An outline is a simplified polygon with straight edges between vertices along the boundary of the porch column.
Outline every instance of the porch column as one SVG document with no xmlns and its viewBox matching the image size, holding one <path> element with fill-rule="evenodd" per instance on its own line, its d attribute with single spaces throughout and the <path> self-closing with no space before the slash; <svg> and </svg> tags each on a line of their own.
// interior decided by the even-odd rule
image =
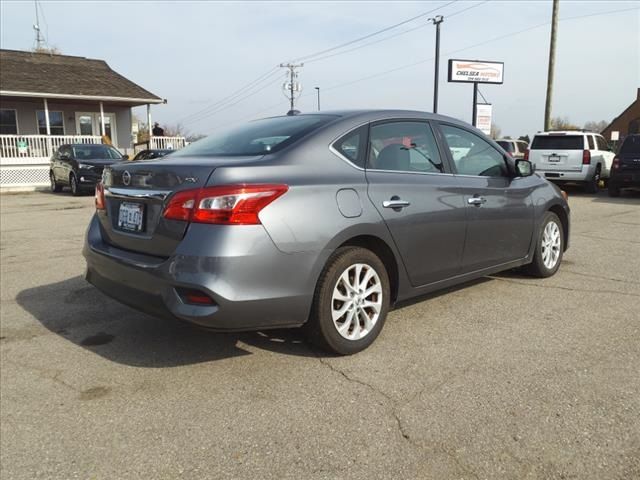
<svg viewBox="0 0 640 480">
<path fill-rule="evenodd" d="M 46 143 L 46 152 L 48 158 L 53 154 L 53 149 L 51 139 L 50 119 L 49 118 L 48 102 L 45 97 L 43 100 L 44 105 L 44 109 L 46 129 L 46 136 L 47 134 Z"/>
<path fill-rule="evenodd" d="M 151 112 L 150 104 L 147 104 L 147 114 L 148 134 L 148 148 L 150 149 L 154 148 L 152 145 L 152 135 Z"/>
<path fill-rule="evenodd" d="M 49 113 L 48 106 L 48 102 L 46 98 L 43 99 L 44 103 L 44 109 L 46 128 L 46 133 L 47 135 L 51 135 L 50 126 Z"/>
<path fill-rule="evenodd" d="M 100 116 L 101 132 L 101 136 L 105 136 L 106 133 L 105 128 L 105 121 L 104 116 L 103 101 L 99 102 L 100 110 Z"/>
</svg>

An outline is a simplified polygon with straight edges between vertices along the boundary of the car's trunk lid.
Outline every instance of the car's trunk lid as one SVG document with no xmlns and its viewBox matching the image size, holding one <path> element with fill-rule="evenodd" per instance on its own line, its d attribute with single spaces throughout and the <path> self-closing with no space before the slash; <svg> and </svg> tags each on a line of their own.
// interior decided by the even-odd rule
<svg viewBox="0 0 640 480">
<path fill-rule="evenodd" d="M 147 161 L 118 163 L 105 168 L 103 176 L 106 210 L 99 213 L 104 241 L 112 245 L 128 250 L 166 258 L 173 253 L 185 234 L 189 222 L 165 219 L 162 215 L 167 202 L 175 192 L 203 187 L 215 169 L 220 166 L 233 163 L 234 165 L 259 160 L 260 157 L 226 158 L 211 158 L 166 157 Z"/>
</svg>

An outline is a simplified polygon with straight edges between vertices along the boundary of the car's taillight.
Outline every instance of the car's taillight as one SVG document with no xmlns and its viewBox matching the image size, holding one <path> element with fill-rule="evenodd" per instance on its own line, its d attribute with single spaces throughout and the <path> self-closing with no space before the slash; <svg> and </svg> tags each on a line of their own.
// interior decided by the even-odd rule
<svg viewBox="0 0 640 480">
<path fill-rule="evenodd" d="M 529 149 L 526 149 L 524 153 L 524 160 L 529 160 Z"/>
<path fill-rule="evenodd" d="M 619 157 L 615 156 L 613 160 L 612 167 L 613 170 L 618 170 L 620 167 L 620 161 Z"/>
<path fill-rule="evenodd" d="M 101 181 L 96 184 L 95 191 L 95 204 L 96 210 L 105 210 L 106 208 L 104 192 L 104 187 Z"/>
<path fill-rule="evenodd" d="M 582 164 L 585 165 L 589 165 L 591 162 L 591 155 L 590 151 L 585 149 L 586 150 L 583 150 Z"/>
<path fill-rule="evenodd" d="M 163 216 L 168 219 L 189 221 L 200 223 L 250 225 L 260 224 L 259 215 L 260 211 L 288 190 L 288 185 L 255 184 L 257 185 L 236 185 L 205 187 L 201 189 L 187 190 L 176 193 L 170 200 L 164 211 Z"/>
</svg>

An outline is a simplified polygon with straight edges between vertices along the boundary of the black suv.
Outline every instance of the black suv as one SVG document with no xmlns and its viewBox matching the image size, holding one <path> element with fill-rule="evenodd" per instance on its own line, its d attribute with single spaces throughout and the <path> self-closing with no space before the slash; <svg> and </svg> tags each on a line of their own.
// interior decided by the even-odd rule
<svg viewBox="0 0 640 480">
<path fill-rule="evenodd" d="M 95 188 L 95 184 L 101 179 L 104 166 L 128 159 L 112 146 L 101 144 L 64 144 L 59 147 L 50 159 L 50 183 L 52 192 L 60 192 L 64 186 L 69 186 L 73 195 L 79 195 L 83 192 Z"/>
<path fill-rule="evenodd" d="M 630 188 L 640 188 L 640 134 L 633 134 L 625 137 L 620 146 L 613 162 L 608 183 L 608 194 L 612 197 L 619 197 L 621 189 Z"/>
</svg>

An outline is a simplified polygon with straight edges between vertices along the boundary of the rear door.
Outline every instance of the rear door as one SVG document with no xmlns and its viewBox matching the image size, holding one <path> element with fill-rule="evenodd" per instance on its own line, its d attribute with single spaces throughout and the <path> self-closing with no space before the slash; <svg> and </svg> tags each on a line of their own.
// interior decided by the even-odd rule
<svg viewBox="0 0 640 480">
<path fill-rule="evenodd" d="M 462 265 L 462 273 L 468 273 L 523 258 L 527 255 L 532 238 L 534 225 L 532 193 L 536 183 L 535 177 L 513 177 L 505 157 L 484 138 L 474 132 L 461 127 L 442 122 L 439 126 L 446 144 L 465 145 L 469 153 L 457 161 L 453 155 L 453 147 L 450 148 L 453 159 L 456 185 L 463 195 L 467 224 L 466 237 Z"/>
<path fill-rule="evenodd" d="M 598 155 L 601 160 L 602 167 L 601 174 L 602 178 L 609 178 L 612 165 L 615 154 L 611 152 L 607 143 L 605 139 L 600 135 L 595 135 L 595 141 Z"/>
<path fill-rule="evenodd" d="M 582 168 L 583 151 L 588 148 L 585 142 L 584 134 L 551 133 L 543 135 L 536 135 L 533 140 L 530 149 L 530 161 L 535 164 L 537 169 L 547 172 L 580 172 Z"/>
<path fill-rule="evenodd" d="M 456 186 L 445 156 L 439 151 L 431 125 L 426 121 L 410 120 L 376 122 L 370 126 L 369 144 L 369 159 L 366 170 L 369 198 L 384 220 L 400 253 L 410 280 L 413 286 L 421 286 L 454 276 L 460 272 L 465 234 L 465 210 L 462 197 Z"/>
<path fill-rule="evenodd" d="M 628 135 L 623 141 L 621 145 L 617 156 L 619 160 L 617 174 L 623 175 L 623 179 L 629 182 L 640 182 L 640 135 Z"/>
</svg>

